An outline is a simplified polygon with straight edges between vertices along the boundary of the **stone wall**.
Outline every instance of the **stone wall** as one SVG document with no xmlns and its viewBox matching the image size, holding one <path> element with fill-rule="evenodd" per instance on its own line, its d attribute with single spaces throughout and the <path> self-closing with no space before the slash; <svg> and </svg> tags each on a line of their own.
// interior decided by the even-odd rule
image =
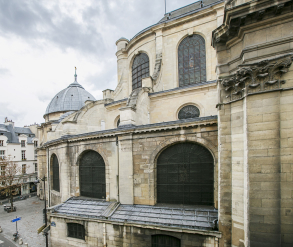
<svg viewBox="0 0 293 247">
<path fill-rule="evenodd" d="M 217 161 L 218 157 L 217 140 L 217 127 L 215 122 L 214 125 L 204 125 L 200 123 L 194 127 L 185 128 L 176 126 L 169 130 L 162 130 L 150 133 L 146 132 L 134 133 L 133 131 L 108 138 L 102 138 L 98 139 L 92 138 L 85 140 L 76 141 L 72 140 L 67 143 L 61 143 L 57 145 L 52 145 L 49 149 L 49 158 L 55 153 L 59 162 L 60 192 L 54 191 L 49 179 L 50 195 L 50 207 L 65 201 L 70 197 L 80 195 L 79 184 L 79 159 L 86 150 L 92 150 L 96 151 L 103 157 L 106 167 L 106 200 L 114 200 L 119 201 L 124 204 L 135 204 L 156 205 L 156 160 L 158 156 L 164 149 L 173 144 L 181 142 L 192 142 L 201 144 L 209 150 L 214 158 L 214 206 L 218 207 L 218 170 Z M 49 171 L 52 177 L 52 170 Z"/>
<path fill-rule="evenodd" d="M 206 53 L 206 77 L 208 82 L 216 79 L 216 73 L 214 68 L 216 67 L 215 52 L 210 45 L 211 41 L 211 32 L 222 23 L 223 9 L 223 1 L 210 7 L 186 16 L 180 18 L 176 18 L 164 24 L 155 24 L 152 28 L 148 28 L 136 36 L 129 42 L 123 37 L 116 42 L 117 48 L 118 80 L 119 84 L 114 93 L 114 99 L 116 100 L 128 97 L 132 90 L 132 64 L 136 55 L 143 52 L 149 56 L 150 75 L 152 78 L 154 92 L 162 91 L 172 89 L 179 86 L 178 65 L 178 46 L 183 39 L 191 35 L 196 34 L 200 35 L 205 39 Z"/>
<path fill-rule="evenodd" d="M 71 219 L 55 217 L 53 216 L 50 220 L 56 223 L 56 227 L 51 227 L 51 242 L 54 247 L 72 246 L 85 247 L 100 247 L 104 246 L 111 247 L 147 247 L 151 246 L 151 241 L 152 235 L 162 234 L 175 237 L 181 240 L 181 247 L 200 247 L 204 246 L 209 247 L 218 247 L 218 237 L 211 235 L 207 232 L 206 235 L 202 235 L 198 234 L 194 231 L 181 229 L 176 229 L 166 228 L 162 230 L 158 227 L 135 226 L 119 224 L 94 221 L 90 221 L 87 219 Z M 84 225 L 85 229 L 85 240 L 75 238 L 67 237 L 67 223 L 71 222 L 78 223 Z"/>
<path fill-rule="evenodd" d="M 217 196 L 218 192 L 218 170 L 217 161 L 218 157 L 217 152 L 217 126 L 213 126 L 209 127 L 202 127 L 178 130 L 172 130 L 146 134 L 137 134 L 133 136 L 133 156 L 134 172 L 133 176 L 134 190 L 134 204 L 156 205 L 156 161 L 160 153 L 169 146 L 182 142 L 190 142 L 199 143 L 210 150 L 214 158 L 214 204 L 216 208 L 218 204 L 218 200 Z"/>
<path fill-rule="evenodd" d="M 55 205 L 66 200 L 70 197 L 80 195 L 79 180 L 79 160 L 83 153 L 88 150 L 93 150 L 99 153 L 103 158 L 105 163 L 106 179 L 106 200 L 117 200 L 117 177 L 118 173 L 117 162 L 117 155 L 116 138 L 105 138 L 105 139 L 96 141 L 80 142 L 75 142 L 68 144 L 63 144 L 50 148 L 49 157 L 51 157 L 53 153 L 57 156 L 59 163 L 60 188 L 60 192 L 54 191 L 51 188 L 51 199 L 50 206 Z M 49 184 L 50 188 L 53 187 Z"/>
<path fill-rule="evenodd" d="M 292 82 L 293 75 L 291 38 L 292 40 L 292 7 L 288 2 L 284 2 L 280 5 L 276 4 L 274 8 L 265 1 L 253 2 L 247 2 L 234 8 L 226 6 L 224 24 L 213 32 L 213 43 L 217 51 L 218 66 L 219 117 L 219 230 L 223 232 L 223 237 L 220 241 L 220 246 L 287 246 L 292 246 L 293 240 L 292 228 L 293 224 L 292 169 L 291 165 L 292 157 L 291 137 L 292 123 Z M 242 1 L 232 1 L 228 4 L 237 4 Z"/>
</svg>

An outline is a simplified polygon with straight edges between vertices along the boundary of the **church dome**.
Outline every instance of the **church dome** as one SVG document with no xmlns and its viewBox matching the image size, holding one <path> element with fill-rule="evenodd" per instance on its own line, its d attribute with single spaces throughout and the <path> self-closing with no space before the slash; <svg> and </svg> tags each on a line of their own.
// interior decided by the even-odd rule
<svg viewBox="0 0 293 247">
<path fill-rule="evenodd" d="M 45 115 L 52 113 L 59 112 L 73 111 L 77 111 L 81 109 L 85 104 L 85 101 L 90 100 L 95 101 L 95 98 L 80 85 L 77 81 L 77 76 L 75 73 L 75 81 L 72 83 L 66 88 L 61 91 L 57 94 L 55 96 L 51 101 L 48 106 L 46 110 Z"/>
</svg>

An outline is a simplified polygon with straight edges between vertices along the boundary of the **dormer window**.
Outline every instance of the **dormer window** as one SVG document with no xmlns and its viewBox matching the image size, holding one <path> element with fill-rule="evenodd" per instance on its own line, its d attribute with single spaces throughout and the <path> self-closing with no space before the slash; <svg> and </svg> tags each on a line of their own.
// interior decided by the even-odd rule
<svg viewBox="0 0 293 247">
<path fill-rule="evenodd" d="M 25 147 L 25 140 L 21 140 L 21 147 Z"/>
<path fill-rule="evenodd" d="M 4 146 L 4 141 L 2 140 L 0 140 L 0 146 Z"/>
</svg>

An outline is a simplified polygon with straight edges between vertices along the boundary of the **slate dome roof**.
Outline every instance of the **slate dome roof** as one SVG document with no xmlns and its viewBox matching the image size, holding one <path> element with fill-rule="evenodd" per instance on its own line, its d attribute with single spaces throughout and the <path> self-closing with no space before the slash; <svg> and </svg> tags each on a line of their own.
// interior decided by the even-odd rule
<svg viewBox="0 0 293 247">
<path fill-rule="evenodd" d="M 55 96 L 51 101 L 48 106 L 46 110 L 45 115 L 56 112 L 73 111 L 77 111 L 81 109 L 85 104 L 86 99 L 87 100 L 91 100 L 95 101 L 96 99 L 79 84 L 76 79 L 78 75 L 75 75 L 75 81 L 72 83 L 66 88 L 61 91 L 57 94 Z"/>
</svg>

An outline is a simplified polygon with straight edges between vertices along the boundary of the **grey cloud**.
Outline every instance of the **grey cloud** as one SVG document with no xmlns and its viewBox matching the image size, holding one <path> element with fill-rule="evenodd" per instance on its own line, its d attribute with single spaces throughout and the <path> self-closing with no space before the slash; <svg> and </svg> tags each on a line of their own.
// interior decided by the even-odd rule
<svg viewBox="0 0 293 247">
<path fill-rule="evenodd" d="M 63 50 L 70 48 L 96 56 L 105 56 L 112 55 L 115 48 L 115 41 L 123 36 L 129 39 L 143 29 L 158 22 L 164 16 L 164 1 L 150 0 L 119 0 L 113 1 L 116 7 L 111 7 L 111 1 L 99 0 L 93 0 L 91 5 L 83 11 L 82 16 L 85 24 L 76 23 L 74 16 L 69 16 L 61 12 L 57 0 L 49 10 L 44 4 L 44 1 L 34 0 L 29 1 L 9 0 L 0 0 L 0 33 L 3 35 L 13 34 L 21 37 L 31 42 L 31 40 L 44 39 L 50 41 Z M 193 2 L 189 0 L 181 0 L 180 2 L 175 0 L 168 1 L 168 10 L 180 7 Z M 72 1 L 72 8 L 74 8 L 74 1 Z"/>
<path fill-rule="evenodd" d="M 0 110 L 1 108 L 0 115 L 0 123 L 3 123 L 6 116 L 7 117 L 11 120 L 12 119 L 16 124 L 19 120 L 20 123 L 21 119 L 25 116 L 25 113 L 23 112 L 17 112 L 12 109 L 11 108 L 7 103 L 0 103 Z"/>
<path fill-rule="evenodd" d="M 94 73 L 90 75 L 88 75 L 85 79 L 85 83 L 81 82 L 81 83 L 84 87 L 86 82 L 86 84 L 91 84 L 93 85 L 95 90 L 101 90 L 110 89 L 114 90 L 117 84 L 116 66 L 112 66 L 115 65 L 115 60 L 108 60 L 104 62 L 105 69 L 100 73 Z"/>
<path fill-rule="evenodd" d="M 44 39 L 52 42 L 62 49 L 73 48 L 85 52 L 90 53 L 94 52 L 100 54 L 104 52 L 101 34 L 93 28 L 88 28 L 85 26 L 78 24 L 73 17 L 63 15 L 57 5 L 52 8 L 54 9 L 48 9 L 40 3 L 43 2 L 34 0 L 29 2 L 25 1 L 9 0 L 10 1 L 0 0 L 0 31 L 2 35 L 6 35 L 13 34 L 21 37 L 31 42 L 31 40 Z M 55 21 L 57 19 L 61 21 Z"/>
</svg>

